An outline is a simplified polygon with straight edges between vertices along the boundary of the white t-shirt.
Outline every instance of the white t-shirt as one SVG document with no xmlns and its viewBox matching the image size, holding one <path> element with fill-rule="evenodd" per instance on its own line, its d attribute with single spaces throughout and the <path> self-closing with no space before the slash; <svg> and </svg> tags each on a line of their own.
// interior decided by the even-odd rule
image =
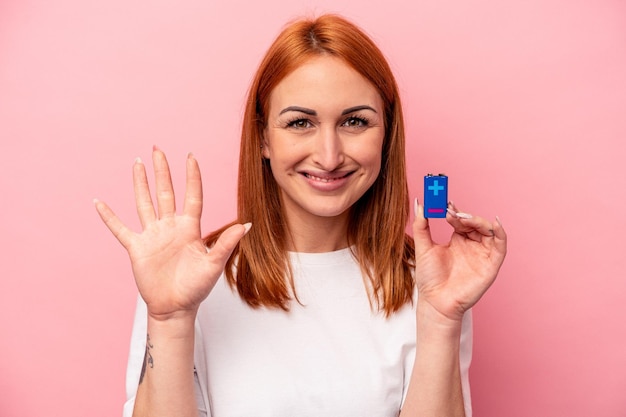
<svg viewBox="0 0 626 417">
<path fill-rule="evenodd" d="M 311 416 L 358 417 L 397 417 L 405 397 L 415 356 L 415 304 L 408 304 L 388 318 L 382 313 L 372 312 L 360 268 L 348 249 L 327 253 L 290 253 L 297 295 L 301 303 L 293 302 L 289 313 L 276 309 L 252 309 L 221 279 L 201 306 L 197 316 L 194 360 L 196 371 L 196 396 L 200 414 L 215 417 L 303 417 Z M 124 408 L 124 417 L 130 417 L 145 352 L 146 330 L 146 305 L 139 299 L 133 331 L 127 375 L 127 401 Z M 463 390 L 467 417 L 471 416 L 468 370 L 472 352 L 471 314 L 467 313 L 463 322 L 460 359 Z"/>
</svg>

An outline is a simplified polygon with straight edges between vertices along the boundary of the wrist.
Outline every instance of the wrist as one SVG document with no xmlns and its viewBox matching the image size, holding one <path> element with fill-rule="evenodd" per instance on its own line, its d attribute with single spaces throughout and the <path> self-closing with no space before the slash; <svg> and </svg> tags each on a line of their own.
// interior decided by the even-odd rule
<svg viewBox="0 0 626 417">
<path fill-rule="evenodd" d="M 147 313 L 149 318 L 155 321 L 164 322 L 172 322 L 195 321 L 199 307 L 198 305 L 187 308 L 178 308 L 174 305 L 170 305 L 165 307 L 146 302 Z"/>
<path fill-rule="evenodd" d="M 154 337 L 173 339 L 183 339 L 193 337 L 195 332 L 196 311 L 192 312 L 179 312 L 166 315 L 153 315 L 148 312 L 147 327 L 149 333 Z"/>
<path fill-rule="evenodd" d="M 452 338 L 457 339 L 460 337 L 462 326 L 462 315 L 458 318 L 452 318 L 441 313 L 428 302 L 423 300 L 418 299 L 416 312 L 417 316 L 417 320 L 418 334 L 433 336 L 438 335 L 445 338 Z"/>
</svg>

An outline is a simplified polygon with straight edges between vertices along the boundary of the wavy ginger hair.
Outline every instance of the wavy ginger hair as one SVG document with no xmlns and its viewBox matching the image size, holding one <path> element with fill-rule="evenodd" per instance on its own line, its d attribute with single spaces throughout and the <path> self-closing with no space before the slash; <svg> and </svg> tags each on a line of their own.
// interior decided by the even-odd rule
<svg viewBox="0 0 626 417">
<path fill-rule="evenodd" d="M 240 151 L 238 187 L 238 222 L 251 222 L 253 226 L 249 233 L 241 240 L 226 264 L 226 279 L 232 287 L 236 288 L 241 298 L 252 307 L 274 307 L 288 310 L 291 300 L 296 297 L 286 240 L 289 236 L 280 197 L 280 190 L 273 176 L 268 160 L 263 158 L 260 151 L 269 108 L 269 98 L 275 86 L 290 73 L 313 57 L 327 54 L 341 59 L 372 83 L 382 97 L 384 108 L 385 134 L 382 151 L 381 172 L 371 188 L 351 207 L 347 232 L 349 245 L 363 272 L 371 303 L 388 316 L 412 300 L 414 285 L 412 272 L 414 252 L 413 241 L 405 232 L 409 210 L 408 191 L 406 175 L 404 125 L 398 90 L 393 74 L 382 53 L 369 37 L 353 24 L 336 15 L 324 15 L 315 19 L 296 21 L 285 28 L 270 47 L 261 63 L 250 88 L 244 114 Z M 210 247 L 228 225 L 205 237 L 205 243 Z"/>
</svg>

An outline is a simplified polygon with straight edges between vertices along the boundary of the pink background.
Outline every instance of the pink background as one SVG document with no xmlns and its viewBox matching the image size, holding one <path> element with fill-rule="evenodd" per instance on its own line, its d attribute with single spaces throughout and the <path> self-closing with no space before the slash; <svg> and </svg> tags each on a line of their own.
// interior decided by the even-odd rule
<svg viewBox="0 0 626 417">
<path fill-rule="evenodd" d="M 94 196 L 109 202 L 124 220 L 136 227 L 130 172 L 135 156 L 148 160 L 153 143 L 167 151 L 180 189 L 186 152 L 193 151 L 201 162 L 206 188 L 205 232 L 229 220 L 234 216 L 239 124 L 248 83 L 263 52 L 287 20 L 306 13 L 340 12 L 363 26 L 382 47 L 397 75 L 405 105 L 409 139 L 408 157 L 413 195 L 420 195 L 422 174 L 445 171 L 451 178 L 451 196 L 462 210 L 491 217 L 499 214 L 510 236 L 510 253 L 495 285 L 475 310 L 475 358 L 471 374 L 475 414 L 482 417 L 573 416 L 626 416 L 626 256 L 624 252 L 626 187 L 626 3 L 621 0 L 523 0 L 378 1 L 348 0 L 188 1 L 0 0 L 0 214 L 0 416 L 119 416 L 124 396 L 124 372 L 136 292 L 125 253 L 101 223 L 91 203 Z M 443 239 L 449 230 L 436 224 L 437 239 Z"/>
</svg>

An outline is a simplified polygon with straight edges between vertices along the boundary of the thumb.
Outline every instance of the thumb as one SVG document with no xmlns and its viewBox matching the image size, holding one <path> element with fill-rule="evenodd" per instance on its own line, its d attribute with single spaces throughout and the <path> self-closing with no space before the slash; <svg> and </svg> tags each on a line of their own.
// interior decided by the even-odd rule
<svg viewBox="0 0 626 417">
<path fill-rule="evenodd" d="M 418 257 L 426 252 L 433 247 L 434 243 L 432 239 L 428 220 L 424 216 L 424 209 L 422 205 L 420 205 L 418 199 L 415 197 L 414 204 L 414 215 L 415 215 L 412 227 L 413 231 L 413 236 L 415 244 L 416 257 Z"/>
<path fill-rule="evenodd" d="M 211 257 L 223 268 L 228 258 L 238 243 L 245 234 L 247 234 L 251 227 L 251 223 L 242 224 L 236 224 L 231 226 L 221 233 L 221 234 L 215 243 L 211 248 L 209 255 Z"/>
</svg>

